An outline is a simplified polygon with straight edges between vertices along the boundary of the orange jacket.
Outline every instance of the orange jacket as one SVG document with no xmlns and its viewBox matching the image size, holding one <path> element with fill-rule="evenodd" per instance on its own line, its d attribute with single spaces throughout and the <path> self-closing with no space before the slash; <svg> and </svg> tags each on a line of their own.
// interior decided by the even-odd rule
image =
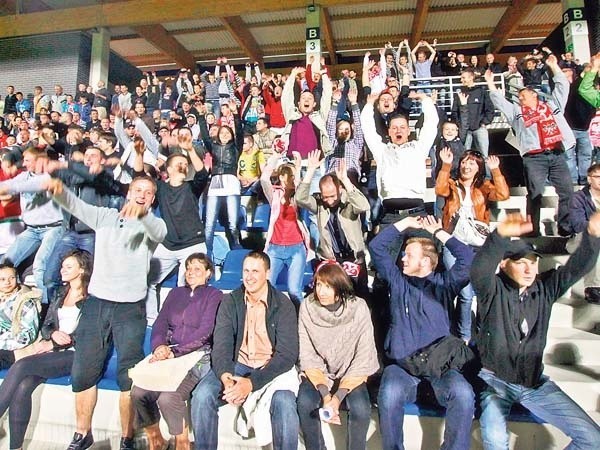
<svg viewBox="0 0 600 450">
<path fill-rule="evenodd" d="M 478 188 L 471 186 L 471 198 L 473 203 L 474 215 L 475 219 L 489 224 L 489 208 L 488 202 L 505 200 L 510 197 L 509 188 L 504 177 L 499 169 L 493 169 L 491 173 L 493 181 L 487 180 Z M 450 178 L 451 165 L 444 163 L 436 179 L 435 191 L 438 196 L 444 197 L 446 201 L 442 215 L 442 225 L 445 230 L 450 231 L 450 223 L 453 216 L 459 209 L 461 203 L 459 195 L 459 181 Z"/>
</svg>

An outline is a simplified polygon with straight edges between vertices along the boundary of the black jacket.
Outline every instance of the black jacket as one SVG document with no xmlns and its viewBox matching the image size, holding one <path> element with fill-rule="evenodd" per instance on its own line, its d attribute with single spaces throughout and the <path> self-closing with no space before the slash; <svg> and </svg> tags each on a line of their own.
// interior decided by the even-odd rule
<svg viewBox="0 0 600 450">
<path fill-rule="evenodd" d="M 490 99 L 487 89 L 481 86 L 474 86 L 470 88 L 464 88 L 463 91 L 468 94 L 467 105 L 468 122 L 467 123 L 467 130 L 475 131 L 482 125 L 487 125 L 492 122 L 494 115 L 494 107 Z M 455 94 L 452 110 L 452 120 L 458 123 L 461 123 L 461 117 L 465 110 L 461 108 L 460 101 L 457 94 Z"/>
<path fill-rule="evenodd" d="M 54 298 L 50 301 L 44 322 L 40 330 L 40 334 L 44 340 L 51 340 L 52 332 L 59 330 L 58 310 L 63 306 L 65 298 L 68 292 L 68 286 L 63 286 L 55 292 Z M 74 344 L 69 344 L 65 346 L 61 346 L 55 343 L 54 344 L 54 349 L 63 349 L 71 347 Z M 85 298 L 75 303 L 75 306 L 80 310 L 84 304 Z M 73 335 L 72 336 L 72 342 L 74 342 Z"/>
<path fill-rule="evenodd" d="M 279 375 L 288 371 L 295 365 L 299 354 L 298 331 L 296 310 L 290 299 L 281 292 L 277 290 L 269 283 L 267 314 L 266 320 L 267 332 L 274 352 L 270 361 L 261 369 L 253 372 L 250 378 L 254 390 L 259 390 Z M 244 335 L 246 309 L 244 288 L 242 287 L 225 296 L 220 305 L 217 315 L 213 336 L 213 346 L 211 356 L 213 371 L 219 380 L 224 373 L 233 374 Z"/>
<path fill-rule="evenodd" d="M 242 123 L 239 114 L 235 113 L 234 118 L 235 127 L 234 134 L 234 138 L 226 144 L 221 144 L 215 141 L 210 138 L 207 123 L 203 114 L 197 119 L 200 127 L 202 140 L 206 148 L 212 155 L 213 160 L 212 175 L 217 175 L 226 174 L 237 175 L 237 168 L 239 156 L 242 150 L 244 137 Z"/>
<path fill-rule="evenodd" d="M 161 180 L 157 181 L 157 191 L 156 196 L 160 209 L 161 215 L 167 226 L 167 234 L 162 244 L 169 250 L 174 251 L 182 249 L 205 241 L 204 232 L 204 225 L 198 213 L 198 200 L 207 184 L 209 174 L 203 169 L 194 175 L 194 179 L 179 186 L 175 187 Z"/>
<path fill-rule="evenodd" d="M 600 238 L 591 237 L 585 230 L 580 246 L 564 266 L 540 274 L 531 286 L 525 290 L 521 301 L 518 285 L 502 271 L 498 275 L 493 275 L 505 252 L 510 243 L 510 239 L 501 237 L 497 232 L 493 232 L 476 255 L 471 268 L 471 280 L 477 295 L 478 313 L 481 327 L 477 337 L 477 343 L 483 367 L 493 372 L 498 377 L 507 382 L 519 384 L 526 387 L 535 387 L 540 384 L 543 371 L 543 354 L 546 342 L 552 305 L 560 297 L 579 279 L 592 269 L 598 258 L 600 247 Z M 528 332 L 524 337 L 520 326 L 524 317 L 527 321 Z"/>
<path fill-rule="evenodd" d="M 582 78 L 577 78 L 572 84 L 570 88 L 567 103 L 564 111 L 564 115 L 569 125 L 573 130 L 582 131 L 587 131 L 589 129 L 591 121 L 595 114 L 596 110 L 586 101 L 580 96 L 578 90 L 582 80 Z"/>
<path fill-rule="evenodd" d="M 52 176 L 60 179 L 82 200 L 89 204 L 100 207 L 110 207 L 112 197 L 123 197 L 127 186 L 115 181 L 111 169 L 104 170 L 98 174 L 91 174 L 88 169 L 83 163 L 70 161 L 68 169 L 60 169 Z M 78 232 L 92 232 L 91 228 L 81 221 L 64 210 L 63 215 L 65 218 L 64 224 L 67 229 Z"/>
</svg>

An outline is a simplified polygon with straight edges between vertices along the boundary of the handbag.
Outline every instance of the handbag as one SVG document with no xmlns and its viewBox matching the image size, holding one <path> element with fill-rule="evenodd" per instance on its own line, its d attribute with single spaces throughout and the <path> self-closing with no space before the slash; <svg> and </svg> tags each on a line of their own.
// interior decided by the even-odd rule
<svg viewBox="0 0 600 450">
<path fill-rule="evenodd" d="M 477 247 L 481 247 L 489 235 L 490 231 L 489 226 L 484 222 L 475 219 L 464 211 L 463 204 L 464 199 L 459 188 L 458 193 L 461 206 L 455 213 L 451 221 L 454 225 L 452 233 L 453 236 L 463 243 Z"/>
<path fill-rule="evenodd" d="M 157 361 L 151 363 L 150 359 L 154 355 L 150 354 L 128 371 L 134 385 L 146 390 L 158 392 L 175 392 L 190 370 L 191 370 L 197 365 L 210 364 L 210 353 L 203 350 L 197 350 L 190 353 L 174 358 Z"/>
<path fill-rule="evenodd" d="M 448 370 L 454 369 L 462 372 L 476 363 L 476 358 L 474 352 L 466 345 L 462 339 L 452 335 L 447 335 L 406 357 L 400 361 L 400 366 L 413 376 L 440 377 L 444 375 Z"/>
</svg>

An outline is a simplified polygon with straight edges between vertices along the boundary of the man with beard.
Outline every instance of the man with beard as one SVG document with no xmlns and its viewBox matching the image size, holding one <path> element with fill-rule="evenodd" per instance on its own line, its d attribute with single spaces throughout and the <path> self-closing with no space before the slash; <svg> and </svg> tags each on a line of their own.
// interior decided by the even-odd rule
<svg viewBox="0 0 600 450">
<path fill-rule="evenodd" d="M 313 196 L 308 193 L 316 169 L 320 163 L 318 150 L 309 155 L 307 173 L 297 188 L 295 198 L 299 206 L 307 209 L 317 216 L 317 223 L 321 231 L 317 245 L 316 254 L 319 260 L 335 260 L 343 266 L 346 272 L 350 276 L 357 295 L 368 300 L 367 271 L 365 260 L 365 243 L 362 232 L 361 214 L 369 210 L 370 205 L 367 199 L 351 181 L 342 158 L 334 173 L 328 173 L 319 180 L 320 196 Z"/>
<path fill-rule="evenodd" d="M 201 159 L 195 151 L 188 151 L 186 156 L 182 154 L 173 154 L 168 157 L 166 163 L 166 169 L 168 176 L 168 182 L 158 180 L 156 196 L 162 217 L 167 227 L 167 233 L 163 242 L 158 245 L 150 263 L 150 270 L 148 278 L 149 287 L 146 303 L 146 315 L 149 326 L 153 323 L 159 312 L 159 298 L 157 294 L 157 287 L 179 263 L 178 285 L 184 285 L 185 260 L 191 253 L 206 252 L 204 233 L 204 225 L 201 220 L 198 211 L 198 201 L 208 181 L 208 174 Z M 135 175 L 143 174 L 143 152 L 137 151 L 134 166 Z M 188 174 L 188 156 L 195 171 L 194 178 L 190 181 L 186 181 Z M 191 145 L 191 134 L 185 134 Z"/>
</svg>

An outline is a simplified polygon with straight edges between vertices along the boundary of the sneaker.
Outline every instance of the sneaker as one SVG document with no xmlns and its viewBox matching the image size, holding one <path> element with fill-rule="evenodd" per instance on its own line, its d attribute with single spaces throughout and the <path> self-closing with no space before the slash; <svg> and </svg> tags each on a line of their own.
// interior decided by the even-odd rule
<svg viewBox="0 0 600 450">
<path fill-rule="evenodd" d="M 584 291 L 585 299 L 588 303 L 595 304 L 600 304 L 600 287 L 587 287 Z"/>
<path fill-rule="evenodd" d="M 134 450 L 134 439 L 132 438 L 122 437 L 120 442 L 120 446 L 119 449 L 122 450 Z"/>
<path fill-rule="evenodd" d="M 82 450 L 87 449 L 93 445 L 94 441 L 93 436 L 91 431 L 88 431 L 84 437 L 81 433 L 75 432 L 72 440 L 70 444 L 66 450 Z"/>
</svg>

